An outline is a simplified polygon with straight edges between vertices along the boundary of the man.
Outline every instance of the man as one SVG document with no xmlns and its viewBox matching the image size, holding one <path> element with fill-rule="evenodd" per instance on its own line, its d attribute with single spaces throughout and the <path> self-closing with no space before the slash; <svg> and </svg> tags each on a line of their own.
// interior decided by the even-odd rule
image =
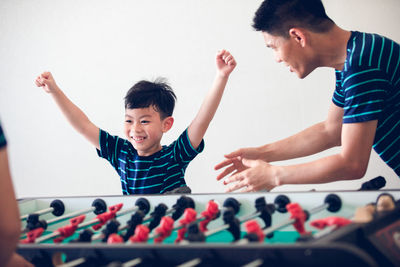
<svg viewBox="0 0 400 267">
<path fill-rule="evenodd" d="M 339 27 L 327 16 L 321 0 L 265 0 L 256 12 L 253 22 L 253 27 L 262 33 L 267 47 L 273 49 L 278 63 L 283 62 L 300 78 L 304 78 L 318 67 L 330 67 L 335 69 L 336 77 L 336 87 L 326 120 L 310 127 L 288 138 L 259 147 L 239 149 L 225 156 L 225 160 L 215 166 L 216 170 L 226 167 L 218 176 L 217 180 L 224 178 L 224 184 L 232 184 L 228 187 L 227 192 L 241 189 L 245 192 L 271 189 L 277 186 L 287 184 L 311 184 L 363 178 L 367 169 L 371 148 L 400 176 L 400 46 L 390 39 L 374 34 L 347 31 Z M 311 155 L 335 146 L 341 146 L 340 153 L 306 163 L 288 166 L 274 166 L 269 163 Z"/>
</svg>

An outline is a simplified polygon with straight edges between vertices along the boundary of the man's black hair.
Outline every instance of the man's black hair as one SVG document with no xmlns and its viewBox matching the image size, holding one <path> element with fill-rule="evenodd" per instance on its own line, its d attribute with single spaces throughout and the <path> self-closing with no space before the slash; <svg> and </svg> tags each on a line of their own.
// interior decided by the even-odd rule
<svg viewBox="0 0 400 267">
<path fill-rule="evenodd" d="M 176 100 L 176 96 L 171 88 L 163 78 L 159 78 L 152 82 L 144 80 L 137 82 L 127 93 L 125 97 L 125 109 L 145 108 L 153 106 L 156 111 L 160 113 L 161 120 L 169 116 L 172 116 Z"/>
<path fill-rule="evenodd" d="M 276 36 L 289 37 L 289 30 L 294 27 L 299 27 L 307 29 L 311 31 L 319 33 L 329 31 L 334 24 L 334 23 L 327 15 L 321 0 L 265 0 L 257 10 L 253 19 L 253 28 L 257 31 L 265 32 Z"/>
</svg>

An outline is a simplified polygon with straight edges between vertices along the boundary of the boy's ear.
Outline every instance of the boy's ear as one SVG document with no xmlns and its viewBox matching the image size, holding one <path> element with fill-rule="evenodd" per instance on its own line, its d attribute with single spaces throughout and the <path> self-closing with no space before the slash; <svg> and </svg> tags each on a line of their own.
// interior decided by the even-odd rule
<svg viewBox="0 0 400 267">
<path fill-rule="evenodd" d="M 163 120 L 163 128 L 162 126 L 163 133 L 165 133 L 171 129 L 174 122 L 174 118 L 171 116 L 168 117 Z"/>
</svg>

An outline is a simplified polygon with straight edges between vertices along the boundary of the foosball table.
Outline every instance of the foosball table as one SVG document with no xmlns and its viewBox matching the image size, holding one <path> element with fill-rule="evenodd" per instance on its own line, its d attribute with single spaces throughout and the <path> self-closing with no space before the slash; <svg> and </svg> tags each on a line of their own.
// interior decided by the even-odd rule
<svg viewBox="0 0 400 267">
<path fill-rule="evenodd" d="M 218 194 L 160 195 L 43 198 L 18 200 L 21 216 L 22 231 L 18 253 L 37 266 L 189 266 L 375 266 L 400 266 L 400 190 L 379 191 L 303 192 L 286 192 Z"/>
</svg>

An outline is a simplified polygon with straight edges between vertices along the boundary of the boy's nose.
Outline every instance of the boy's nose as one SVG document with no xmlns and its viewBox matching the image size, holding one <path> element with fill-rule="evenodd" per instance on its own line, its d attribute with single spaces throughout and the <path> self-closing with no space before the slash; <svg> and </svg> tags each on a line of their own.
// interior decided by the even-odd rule
<svg viewBox="0 0 400 267">
<path fill-rule="evenodd" d="M 136 123 L 132 124 L 131 130 L 135 132 L 139 132 L 141 129 L 141 125 L 139 124 Z"/>
</svg>

